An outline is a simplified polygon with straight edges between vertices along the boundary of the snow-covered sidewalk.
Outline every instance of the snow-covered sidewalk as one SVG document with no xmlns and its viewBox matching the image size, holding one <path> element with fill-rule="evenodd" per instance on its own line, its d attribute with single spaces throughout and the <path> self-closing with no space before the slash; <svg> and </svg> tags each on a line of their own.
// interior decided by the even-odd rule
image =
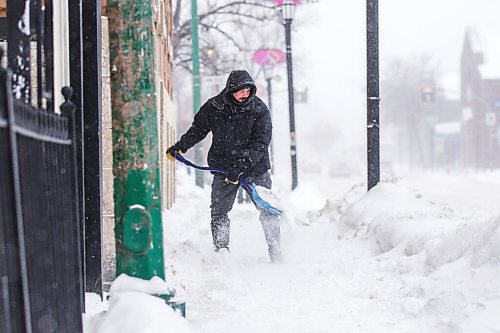
<svg viewBox="0 0 500 333">
<path fill-rule="evenodd" d="M 189 330 L 194 333 L 229 332 L 286 332 L 299 333 L 334 332 L 496 332 L 500 330 L 500 265 L 500 219 L 486 213 L 458 211 L 431 202 L 401 183 L 382 183 L 367 194 L 363 186 L 355 187 L 342 198 L 331 198 L 327 201 L 309 184 L 302 184 L 289 199 L 289 192 L 276 190 L 284 200 L 281 204 L 290 214 L 289 220 L 283 222 L 282 235 L 285 261 L 281 264 L 269 264 L 263 233 L 255 209 L 249 204 L 236 204 L 231 216 L 231 253 L 214 253 L 212 249 L 209 218 L 209 188 L 196 188 L 192 179 L 179 168 L 177 201 L 173 208 L 164 214 L 166 256 L 168 284 L 176 288 L 178 297 L 186 301 Z M 305 226 L 295 221 L 307 221 L 312 226 Z"/>
</svg>

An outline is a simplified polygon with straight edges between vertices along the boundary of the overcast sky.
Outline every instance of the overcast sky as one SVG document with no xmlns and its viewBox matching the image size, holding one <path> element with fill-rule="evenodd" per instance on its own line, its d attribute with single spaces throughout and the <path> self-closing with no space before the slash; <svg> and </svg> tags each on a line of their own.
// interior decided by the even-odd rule
<svg viewBox="0 0 500 333">
<path fill-rule="evenodd" d="M 366 111 L 366 0 L 322 0 L 318 3 L 298 6 L 295 29 L 292 36 L 294 61 L 295 87 L 299 90 L 309 88 L 309 104 L 296 104 L 296 117 L 299 153 L 299 159 L 304 157 L 304 150 L 315 144 L 309 141 L 310 133 L 318 130 L 317 120 L 321 119 L 337 128 L 339 137 L 333 145 L 329 155 L 338 160 L 348 152 L 352 152 L 351 145 L 363 145 L 366 139 L 365 117 Z M 485 57 L 500 58 L 500 0 L 379 0 L 380 75 L 382 81 L 386 62 L 392 58 L 407 58 L 424 54 L 431 55 L 439 65 L 443 79 L 442 84 L 453 90 L 458 90 L 460 54 L 467 25 L 477 27 L 484 48 L 491 51 Z M 286 69 L 284 65 L 281 70 L 283 81 L 277 83 L 275 102 L 277 110 L 275 117 L 275 136 L 286 151 L 288 124 L 286 93 Z M 354 154 L 363 158 L 366 152 L 358 149 Z"/>
</svg>

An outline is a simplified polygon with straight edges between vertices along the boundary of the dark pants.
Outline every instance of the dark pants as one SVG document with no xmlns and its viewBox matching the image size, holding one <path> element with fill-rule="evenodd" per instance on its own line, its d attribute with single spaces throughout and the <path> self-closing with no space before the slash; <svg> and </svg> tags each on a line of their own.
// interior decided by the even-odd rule
<svg viewBox="0 0 500 333">
<path fill-rule="evenodd" d="M 228 215 L 232 208 L 240 185 L 226 184 L 224 175 L 216 174 L 213 178 L 211 197 L 211 226 L 214 245 L 216 249 L 229 246 L 230 222 Z M 280 239 L 280 233 L 279 218 L 275 215 L 271 214 L 267 212 L 261 211 L 259 218 L 262 224 L 266 241 L 268 245 L 268 249 L 271 260 L 281 260 Z M 249 177 L 246 179 L 249 183 L 271 189 L 272 183 L 269 172 L 263 174 L 255 177 Z"/>
</svg>

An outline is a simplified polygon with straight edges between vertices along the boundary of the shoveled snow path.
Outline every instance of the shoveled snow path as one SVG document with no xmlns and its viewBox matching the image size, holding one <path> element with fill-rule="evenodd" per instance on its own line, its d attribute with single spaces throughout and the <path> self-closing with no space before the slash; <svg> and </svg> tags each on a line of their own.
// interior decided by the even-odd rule
<svg viewBox="0 0 500 333">
<path fill-rule="evenodd" d="M 322 223 L 307 227 L 284 224 L 282 237 L 285 260 L 282 264 L 269 264 L 263 235 L 258 219 L 258 215 L 251 205 L 236 205 L 231 216 L 231 253 L 213 253 L 209 228 L 209 193 L 206 189 L 185 194 L 179 193 L 177 204 L 166 215 L 166 260 L 175 276 L 179 296 L 187 302 L 187 316 L 192 331 L 201 333 L 222 332 L 298 332 L 442 332 L 434 317 L 423 314 L 419 311 L 425 301 L 411 285 L 420 285 L 419 278 L 401 274 L 391 261 L 376 255 L 376 250 L 369 242 L 338 238 L 335 223 Z"/>
</svg>

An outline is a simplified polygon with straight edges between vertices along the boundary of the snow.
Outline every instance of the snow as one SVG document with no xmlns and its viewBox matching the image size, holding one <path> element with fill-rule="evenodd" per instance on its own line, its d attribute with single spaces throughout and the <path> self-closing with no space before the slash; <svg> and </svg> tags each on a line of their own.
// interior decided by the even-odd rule
<svg viewBox="0 0 500 333">
<path fill-rule="evenodd" d="M 500 184 L 500 170 L 494 170 L 486 172 L 476 175 L 474 175 L 474 179 L 477 179 L 478 181 L 485 182 L 491 182 L 496 184 Z"/>
<path fill-rule="evenodd" d="M 166 326 L 175 332 L 182 333 L 189 333 L 188 322 L 166 304 L 164 300 L 152 295 L 159 294 L 169 293 L 169 289 L 165 281 L 158 277 L 154 277 L 149 281 L 144 280 L 132 277 L 122 274 L 114 281 L 109 294 L 109 302 L 102 303 L 99 296 L 95 294 L 86 294 L 86 308 L 85 332 L 98 333 L 113 333 L 130 332 L 147 333 L 164 332 Z"/>
<path fill-rule="evenodd" d="M 209 216 L 210 189 L 194 187 L 194 179 L 182 168 L 177 169 L 177 199 L 172 209 L 164 213 L 164 231 L 167 283 L 158 279 L 141 282 L 129 277 L 119 277 L 112 286 L 110 302 L 101 302 L 90 295 L 87 300 L 86 332 L 249 332 L 496 332 L 500 330 L 500 265 L 500 211 L 473 210 L 431 200 L 424 192 L 413 188 L 410 181 L 392 178 L 379 184 L 367 193 L 363 184 L 354 184 L 349 191 L 338 197 L 327 197 L 311 182 L 304 182 L 291 194 L 287 182 L 279 175 L 274 177 L 275 197 L 259 189 L 259 194 L 285 209 L 288 215 L 282 222 L 283 264 L 270 264 L 257 212 L 251 204 L 236 204 L 231 214 L 231 252 L 212 252 Z M 188 318 L 184 319 L 159 299 L 147 294 L 160 292 L 168 287 L 176 288 L 178 299 L 186 302 Z M 468 180 L 483 182 L 499 177 L 496 171 L 481 176 L 471 175 Z M 441 185 L 431 177 L 425 177 L 436 187 Z"/>
</svg>

